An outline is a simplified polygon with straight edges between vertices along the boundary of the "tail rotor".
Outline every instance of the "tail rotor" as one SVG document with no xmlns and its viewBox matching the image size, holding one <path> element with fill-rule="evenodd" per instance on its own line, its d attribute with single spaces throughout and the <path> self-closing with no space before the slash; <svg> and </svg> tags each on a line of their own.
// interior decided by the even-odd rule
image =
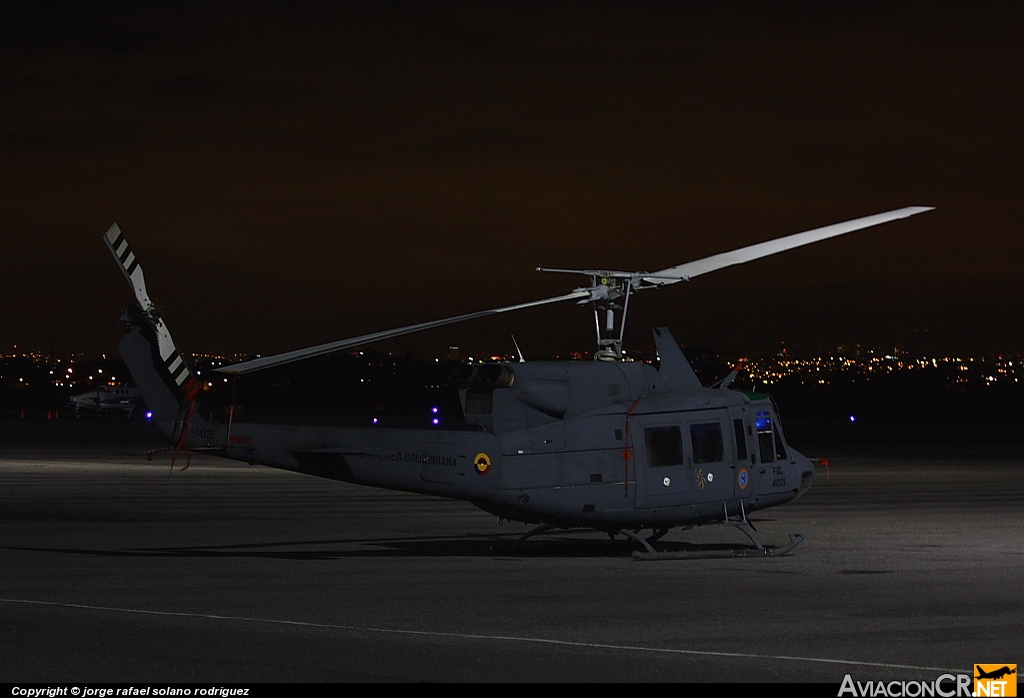
<svg viewBox="0 0 1024 698">
<path fill-rule="evenodd" d="M 143 271 L 135 255 L 120 229 L 115 222 L 104 236 L 104 240 L 133 290 L 139 306 L 155 331 L 160 358 L 176 385 L 187 393 L 189 389 L 181 387 L 191 378 L 195 378 L 177 349 L 161 316 L 161 312 L 150 299 L 146 287 Z"/>
</svg>

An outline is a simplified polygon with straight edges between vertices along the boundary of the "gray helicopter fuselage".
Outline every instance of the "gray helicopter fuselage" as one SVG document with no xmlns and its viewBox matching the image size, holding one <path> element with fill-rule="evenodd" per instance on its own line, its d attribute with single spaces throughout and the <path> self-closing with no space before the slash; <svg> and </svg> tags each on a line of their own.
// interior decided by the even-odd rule
<svg viewBox="0 0 1024 698">
<path fill-rule="evenodd" d="M 660 370 L 641 362 L 536 362 L 488 365 L 459 392 L 469 430 L 363 428 L 264 424 L 240 422 L 212 424 L 195 414 L 189 425 L 188 444 L 229 458 L 352 483 L 462 499 L 506 520 L 616 530 L 626 527 L 665 527 L 721 519 L 724 515 L 760 509 L 790 501 L 809 486 L 814 466 L 785 443 L 774 406 L 767 396 L 701 386 L 667 329 L 659 332 Z M 149 350 L 135 331 L 128 333 L 120 348 L 134 374 L 147 371 Z M 171 438 L 181 431 L 180 410 L 176 422 L 161 425 Z"/>
</svg>

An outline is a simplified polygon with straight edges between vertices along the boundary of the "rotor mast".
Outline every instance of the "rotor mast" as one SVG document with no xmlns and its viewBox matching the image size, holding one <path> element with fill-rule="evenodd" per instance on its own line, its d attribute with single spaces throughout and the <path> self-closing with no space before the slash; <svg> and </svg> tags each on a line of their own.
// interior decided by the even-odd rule
<svg viewBox="0 0 1024 698">
<path fill-rule="evenodd" d="M 651 276 L 646 272 L 630 273 L 626 272 L 599 270 L 576 270 L 538 267 L 536 271 L 547 272 L 581 274 L 590 278 L 590 286 L 577 288 L 574 292 L 587 292 L 589 295 L 576 302 L 579 306 L 590 302 L 593 308 L 597 347 L 594 360 L 605 361 L 620 361 L 625 357 L 622 347 L 630 297 L 638 284 L 646 276 Z M 616 314 L 620 310 L 621 314 L 616 324 Z"/>
<path fill-rule="evenodd" d="M 624 358 L 622 344 L 628 310 L 628 304 L 632 289 L 632 281 L 611 277 L 599 277 L 591 275 L 592 288 L 602 286 L 608 289 L 606 298 L 592 302 L 595 322 L 597 349 L 594 360 L 603 361 L 617 361 Z M 622 312 L 616 329 L 616 311 Z"/>
</svg>

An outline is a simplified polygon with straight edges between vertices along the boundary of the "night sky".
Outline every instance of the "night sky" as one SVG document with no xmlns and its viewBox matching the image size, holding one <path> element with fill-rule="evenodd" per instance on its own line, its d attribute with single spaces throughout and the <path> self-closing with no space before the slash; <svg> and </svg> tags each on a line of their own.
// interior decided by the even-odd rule
<svg viewBox="0 0 1024 698">
<path fill-rule="evenodd" d="M 132 296 L 100 237 L 115 220 L 131 242 L 178 345 L 185 351 L 276 352 L 400 325 L 566 293 L 583 278 L 535 273 L 536 266 L 654 270 L 779 236 L 908 205 L 937 206 L 932 212 L 635 297 L 625 347 L 649 345 L 651 325 L 669 325 L 681 342 L 739 354 L 838 342 L 895 343 L 926 353 L 1024 352 L 1024 4 L 845 3 L 734 6 L 641 3 L 465 4 L 375 2 L 334 8 L 271 4 L 210 10 L 211 4 L 36 7 L 36 3 L 0 4 L 0 293 L 0 350 L 113 352 L 120 334 L 115 321 Z M 379 349 L 439 354 L 451 343 L 469 350 L 512 351 L 512 332 L 528 354 L 592 348 L 593 319 L 588 310 L 568 305 L 526 311 L 383 343 Z"/>
</svg>

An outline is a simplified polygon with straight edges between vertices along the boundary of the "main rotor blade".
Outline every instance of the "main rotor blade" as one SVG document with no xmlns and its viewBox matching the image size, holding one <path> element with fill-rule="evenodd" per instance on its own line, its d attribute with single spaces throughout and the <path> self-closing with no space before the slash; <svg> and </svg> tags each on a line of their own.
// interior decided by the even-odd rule
<svg viewBox="0 0 1024 698">
<path fill-rule="evenodd" d="M 915 206 L 902 208 L 827 226 L 760 243 L 728 252 L 719 254 L 659 271 L 643 276 L 642 280 L 652 286 L 662 286 L 671 284 L 726 267 L 747 262 L 788 250 L 858 230 L 932 210 L 934 207 Z"/>
<path fill-rule="evenodd" d="M 369 334 L 257 359 L 216 369 L 219 373 L 244 374 L 331 353 L 382 340 L 469 320 L 512 311 L 570 300 L 578 300 L 591 297 L 590 290 L 578 290 L 565 295 L 515 305 L 469 313 L 449 318 L 421 323 Z"/>
</svg>

